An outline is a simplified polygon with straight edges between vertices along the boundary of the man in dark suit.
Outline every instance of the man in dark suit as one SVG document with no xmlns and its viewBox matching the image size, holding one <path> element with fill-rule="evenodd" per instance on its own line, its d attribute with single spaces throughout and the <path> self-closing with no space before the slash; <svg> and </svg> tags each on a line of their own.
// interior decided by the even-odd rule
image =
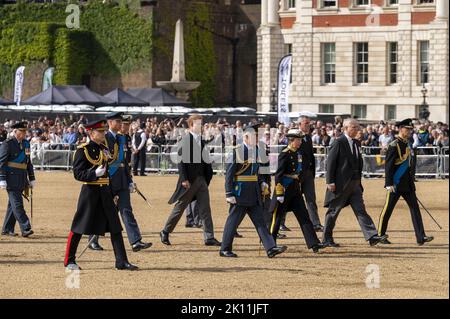
<svg viewBox="0 0 450 319">
<path fill-rule="evenodd" d="M 109 153 L 108 169 L 110 180 L 110 186 L 113 196 L 117 198 L 117 205 L 127 232 L 129 242 L 134 252 L 149 248 L 153 244 L 143 242 L 141 233 L 137 222 L 134 216 L 131 202 L 130 193 L 135 192 L 135 187 L 126 157 L 127 141 L 127 137 L 118 132 L 121 130 L 123 112 L 113 112 L 106 115 L 109 128 L 105 136 L 105 145 Z M 103 250 L 98 242 L 98 235 L 91 241 L 90 248 L 94 250 Z"/>
<path fill-rule="evenodd" d="M 335 243 L 333 237 L 333 231 L 338 216 L 341 210 L 346 206 L 351 205 L 360 225 L 365 238 L 372 247 L 377 244 L 386 237 L 380 237 L 374 224 L 372 219 L 366 211 L 363 198 L 363 188 L 361 183 L 361 179 L 363 164 L 363 160 L 361 155 L 359 142 L 355 138 L 360 128 L 358 121 L 355 119 L 345 119 L 344 124 L 345 134 L 338 138 L 331 146 L 328 155 L 327 161 L 326 178 L 327 188 L 325 198 L 325 205 L 328 209 L 325 218 L 325 222 L 323 238 L 323 244 L 327 247 L 337 247 L 340 245 Z"/>
<path fill-rule="evenodd" d="M 205 245 L 210 246 L 219 246 L 222 244 L 214 238 L 213 222 L 211 215 L 210 200 L 208 186 L 212 178 L 213 174 L 212 166 L 210 162 L 208 151 L 202 138 L 202 117 L 198 115 L 193 115 L 188 118 L 189 132 L 180 142 L 178 151 L 179 159 L 178 169 L 179 177 L 175 191 L 168 203 L 175 205 L 163 229 L 160 233 L 161 242 L 166 245 L 170 245 L 169 234 L 174 230 L 184 211 L 191 201 L 195 200 L 199 210 L 199 214 L 203 224 L 204 238 Z"/>
<path fill-rule="evenodd" d="M 416 236 L 417 244 L 421 246 L 425 243 L 434 240 L 433 236 L 426 236 L 420 210 L 417 199 L 414 181 L 415 174 L 412 168 L 412 149 L 408 140 L 410 138 L 413 127 L 411 119 L 406 119 L 396 124 L 400 131 L 394 141 L 389 144 L 386 155 L 385 166 L 385 187 L 387 191 L 386 202 L 380 216 L 378 230 L 380 236 L 385 235 L 391 215 L 399 198 L 403 197 L 409 207 Z M 383 244 L 390 244 L 392 243 L 387 239 L 381 242 Z"/>
<path fill-rule="evenodd" d="M 265 149 L 259 150 L 256 145 L 257 137 L 253 127 L 249 127 L 244 133 L 243 140 L 243 144 L 236 146 L 230 158 L 227 159 L 225 184 L 226 196 L 226 200 L 230 205 L 229 213 L 224 228 L 222 244 L 220 252 L 220 256 L 225 257 L 238 257 L 232 250 L 233 238 L 234 240 L 237 228 L 245 215 L 248 214 L 257 231 L 269 258 L 271 258 L 285 251 L 287 246 L 277 246 L 268 229 L 265 223 L 263 213 L 263 201 L 262 192 L 268 189 L 267 178 L 261 174 L 260 167 L 260 158 L 262 157 L 259 152 L 265 152 Z"/>
<path fill-rule="evenodd" d="M 16 220 L 19 224 L 21 231 L 23 237 L 28 237 L 33 234 L 32 226 L 26 213 L 24 208 L 22 194 L 26 188 L 33 188 L 35 183 L 34 169 L 30 159 L 30 143 L 25 139 L 27 130 L 27 122 L 20 122 L 13 125 L 14 132 L 14 136 L 1 144 L 0 149 L 0 189 L 6 189 L 8 196 L 8 206 L 2 231 L 2 235 L 11 236 L 16 236 L 14 229 Z"/>
</svg>

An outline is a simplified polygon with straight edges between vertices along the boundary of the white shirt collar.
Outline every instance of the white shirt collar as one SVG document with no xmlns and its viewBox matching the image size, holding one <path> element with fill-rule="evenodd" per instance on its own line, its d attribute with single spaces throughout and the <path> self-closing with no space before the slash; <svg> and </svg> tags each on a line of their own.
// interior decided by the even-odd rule
<svg viewBox="0 0 450 319">
<path fill-rule="evenodd" d="M 111 130 L 108 131 L 114 136 L 115 139 L 117 134 L 118 133 L 116 133 Z"/>
</svg>

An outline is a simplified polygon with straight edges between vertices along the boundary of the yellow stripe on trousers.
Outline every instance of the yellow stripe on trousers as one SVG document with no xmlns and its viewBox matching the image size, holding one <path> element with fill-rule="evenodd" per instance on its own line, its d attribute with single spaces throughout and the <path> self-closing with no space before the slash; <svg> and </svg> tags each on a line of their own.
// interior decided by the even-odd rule
<svg viewBox="0 0 450 319">
<path fill-rule="evenodd" d="M 381 231 L 384 218 L 389 202 L 391 193 L 388 189 L 387 193 L 385 205 L 380 216 L 380 218 L 378 228 L 378 235 L 381 235 Z"/>
<path fill-rule="evenodd" d="M 272 221 L 270 229 L 270 233 L 273 234 L 274 227 L 276 222 L 276 217 L 278 206 L 279 204 L 277 200 L 273 214 Z"/>
</svg>

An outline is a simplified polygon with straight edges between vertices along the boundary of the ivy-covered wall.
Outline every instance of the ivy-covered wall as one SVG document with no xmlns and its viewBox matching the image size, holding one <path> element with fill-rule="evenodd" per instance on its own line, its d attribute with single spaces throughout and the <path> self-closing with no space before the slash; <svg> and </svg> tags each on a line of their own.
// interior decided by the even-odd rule
<svg viewBox="0 0 450 319">
<path fill-rule="evenodd" d="M 152 17 L 144 18 L 138 16 L 136 12 L 128 9 L 125 3 L 119 6 L 97 0 L 80 6 L 80 29 L 69 29 L 65 27 L 65 19 L 70 14 L 65 12 L 67 3 L 50 3 L 38 4 L 34 3 L 0 6 L 0 95 L 6 89 L 11 90 L 15 68 L 22 64 L 27 65 L 33 62 L 46 60 L 49 64 L 55 66 L 55 84 L 80 84 L 83 75 L 120 76 L 136 70 L 151 68 L 152 58 Z"/>
</svg>

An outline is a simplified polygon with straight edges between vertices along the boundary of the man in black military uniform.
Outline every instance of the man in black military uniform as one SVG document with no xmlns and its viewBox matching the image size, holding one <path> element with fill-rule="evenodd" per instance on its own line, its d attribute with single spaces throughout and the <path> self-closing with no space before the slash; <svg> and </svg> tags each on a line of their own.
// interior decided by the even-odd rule
<svg viewBox="0 0 450 319">
<path fill-rule="evenodd" d="M 391 215 L 399 198 L 403 197 L 409 207 L 412 220 L 418 245 L 422 245 L 433 240 L 433 236 L 426 236 L 415 190 L 414 177 L 414 171 L 412 168 L 412 149 L 408 141 L 413 127 L 411 119 L 407 119 L 400 122 L 396 125 L 399 129 L 398 135 L 394 141 L 389 144 L 386 155 L 385 164 L 385 187 L 387 190 L 387 195 L 385 204 L 380 216 L 378 230 L 379 236 L 384 236 L 386 232 Z M 387 238 L 380 242 L 383 244 L 392 244 Z"/>
<path fill-rule="evenodd" d="M 226 195 L 226 200 L 230 205 L 229 214 L 225 224 L 222 243 L 220 252 L 220 256 L 225 257 L 238 257 L 232 250 L 232 245 L 236 230 L 243 217 L 248 214 L 257 231 L 269 258 L 271 258 L 285 251 L 287 246 L 277 246 L 265 224 L 263 213 L 262 191 L 267 190 L 268 186 L 260 172 L 259 156 L 254 129 L 251 127 L 245 131 L 243 144 L 237 146 L 233 151 L 232 155 L 227 161 L 225 185 Z"/>
<path fill-rule="evenodd" d="M 2 235 L 13 236 L 18 236 L 14 231 L 16 220 L 19 224 L 21 231 L 23 237 L 27 237 L 33 234 L 32 226 L 26 214 L 23 203 L 22 193 L 28 188 L 33 188 L 35 185 L 35 179 L 33 166 L 30 159 L 30 143 L 25 139 L 27 130 L 27 122 L 20 122 L 13 125 L 14 132 L 14 136 L 1 144 L 0 149 L 0 189 L 6 189 L 8 196 L 8 203 L 7 210 L 2 230 Z"/>
<path fill-rule="evenodd" d="M 119 133 L 122 126 L 122 112 L 112 112 L 106 116 L 109 129 L 105 136 L 105 145 L 109 153 L 108 171 L 110 180 L 110 185 L 113 196 L 118 198 L 118 206 L 123 222 L 125 226 L 129 241 L 133 251 L 136 252 L 151 247 L 152 243 L 146 243 L 142 242 L 142 236 L 138 225 L 133 213 L 131 204 L 130 193 L 135 192 L 135 185 L 132 178 L 128 163 L 126 161 L 126 155 L 125 151 L 127 147 L 127 141 L 125 136 Z M 90 248 L 94 250 L 103 250 L 98 241 L 98 235 L 91 241 Z"/>
<path fill-rule="evenodd" d="M 102 120 L 88 123 L 85 128 L 89 132 L 90 142 L 80 145 L 74 154 L 73 171 L 75 179 L 83 183 L 78 201 L 77 210 L 74 217 L 68 239 L 64 263 L 65 267 L 70 270 L 80 270 L 80 268 L 76 263 L 76 253 L 78 245 L 83 234 L 90 235 L 103 235 L 107 232 L 111 232 L 111 240 L 116 260 L 115 265 L 116 269 L 121 270 L 137 270 L 138 268 L 128 262 L 126 251 L 124 245 L 122 234 L 122 229 L 111 191 L 109 175 L 108 171 L 109 153 L 103 144 L 105 140 L 106 121 Z"/>
<path fill-rule="evenodd" d="M 301 191 L 300 185 L 302 176 L 302 157 L 299 151 L 304 135 L 300 130 L 291 129 L 286 136 L 289 140 L 289 145 L 279 153 L 277 170 L 275 174 L 275 188 L 271 206 L 272 220 L 270 231 L 275 240 L 279 231 L 280 225 L 287 211 L 293 211 L 293 212 L 301 227 L 308 248 L 317 253 L 322 246 L 317 236 L 312 223 L 309 217 Z"/>
</svg>

